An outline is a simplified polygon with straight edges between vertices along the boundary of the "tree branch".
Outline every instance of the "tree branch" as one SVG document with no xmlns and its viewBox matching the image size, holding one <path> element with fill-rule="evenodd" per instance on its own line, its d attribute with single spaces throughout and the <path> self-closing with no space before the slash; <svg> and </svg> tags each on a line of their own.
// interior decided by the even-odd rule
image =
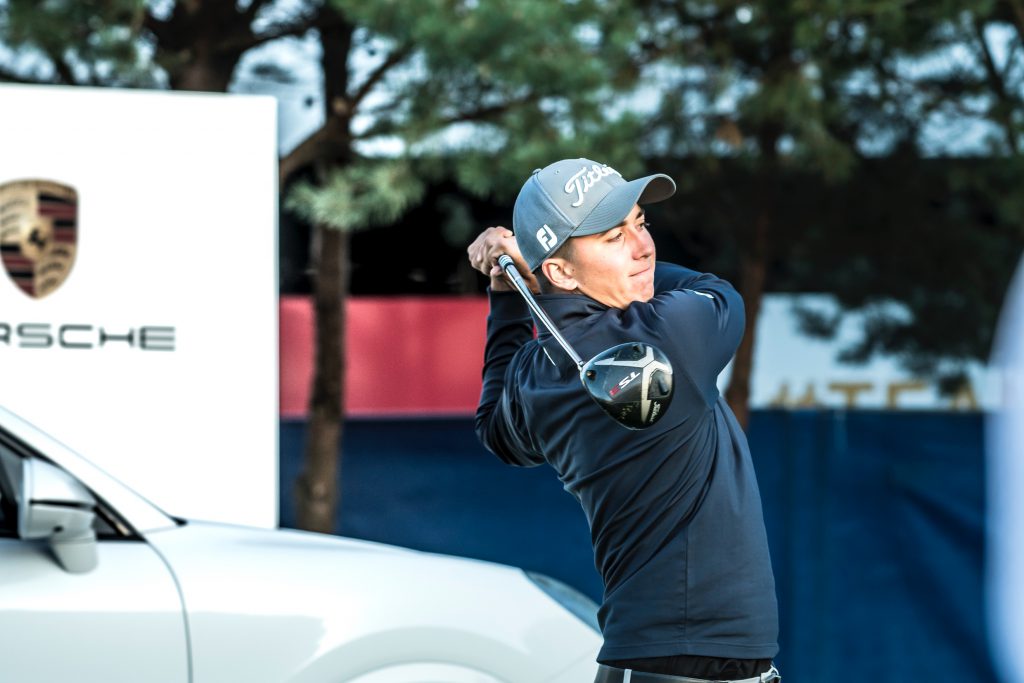
<svg viewBox="0 0 1024 683">
<path fill-rule="evenodd" d="M 984 25 L 977 19 L 973 19 L 973 26 L 991 90 L 998 100 L 998 105 L 995 114 L 1003 128 L 1008 143 L 1014 155 L 1020 155 L 1020 149 L 1014 124 L 1009 111 L 1013 103 L 1005 88 L 1005 84 L 996 65 L 984 33 Z"/>
<path fill-rule="evenodd" d="M 391 69 L 404 60 L 412 53 L 412 46 L 407 44 L 394 49 L 382 63 L 375 68 L 350 98 L 350 109 L 355 110 L 361 102 L 369 93 L 384 77 Z"/>
<path fill-rule="evenodd" d="M 309 136 L 279 161 L 279 188 L 283 189 L 288 178 L 296 172 L 317 160 L 320 144 L 326 140 L 327 134 L 326 124 Z"/>
<path fill-rule="evenodd" d="M 521 98 L 509 100 L 500 104 L 482 107 L 459 113 L 442 120 L 440 126 L 452 125 L 458 123 L 490 120 L 500 115 L 516 108 L 537 102 L 540 98 L 538 94 L 532 93 Z"/>
<path fill-rule="evenodd" d="M 1010 73 L 1013 67 L 1017 62 L 1017 53 L 1022 44 L 1022 41 L 1016 41 L 1011 43 L 1007 53 L 1005 66 L 1001 74 L 1004 83 L 1010 75 Z"/>
<path fill-rule="evenodd" d="M 225 41 L 223 49 L 243 52 L 263 44 L 286 37 L 297 37 L 314 28 L 320 28 L 326 23 L 316 16 L 304 15 L 291 21 L 287 21 L 272 25 L 266 30 L 258 34 L 250 32 L 245 37 L 234 40 Z"/>
<path fill-rule="evenodd" d="M 58 83 L 68 85 L 76 85 L 77 81 L 71 68 L 67 61 L 61 56 L 50 50 L 43 51 L 53 64 L 58 78 Z"/>
<path fill-rule="evenodd" d="M 348 155 L 351 138 L 341 119 L 331 116 L 319 129 L 310 135 L 279 161 L 279 187 L 283 188 L 286 182 L 292 175 L 318 161 L 323 160 L 331 161 L 342 158 Z"/>
<path fill-rule="evenodd" d="M 391 114 L 399 110 L 404 101 L 399 97 L 395 97 L 386 102 L 374 105 L 371 109 L 365 109 L 360 112 L 361 115 L 376 118 L 380 116 Z"/>
<path fill-rule="evenodd" d="M 482 107 L 454 114 L 436 121 L 435 129 L 440 130 L 451 125 L 459 123 L 488 121 L 502 114 L 521 106 L 536 102 L 540 99 L 540 95 L 534 93 L 521 98 L 507 101 L 500 104 Z M 375 123 L 362 133 L 352 136 L 352 140 L 362 140 L 369 139 L 383 135 L 395 134 L 401 129 L 401 125 Z"/>
</svg>

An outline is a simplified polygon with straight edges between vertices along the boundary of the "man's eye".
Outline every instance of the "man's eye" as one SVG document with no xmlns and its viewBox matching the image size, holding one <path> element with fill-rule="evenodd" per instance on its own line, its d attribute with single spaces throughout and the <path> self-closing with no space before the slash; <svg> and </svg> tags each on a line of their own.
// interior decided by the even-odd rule
<svg viewBox="0 0 1024 683">
<path fill-rule="evenodd" d="M 621 241 L 622 237 L 623 237 L 623 233 L 620 232 L 610 237 L 609 240 L 611 242 L 616 242 Z"/>
<path fill-rule="evenodd" d="M 652 224 L 648 221 L 644 221 L 639 225 L 640 229 L 644 230 L 648 230 Z"/>
</svg>

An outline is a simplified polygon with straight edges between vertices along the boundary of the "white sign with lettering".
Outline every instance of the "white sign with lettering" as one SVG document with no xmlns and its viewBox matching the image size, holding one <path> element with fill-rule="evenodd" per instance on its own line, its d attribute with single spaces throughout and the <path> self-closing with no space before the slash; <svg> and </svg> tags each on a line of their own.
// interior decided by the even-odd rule
<svg viewBox="0 0 1024 683">
<path fill-rule="evenodd" d="M 896 359 L 888 357 L 874 358 L 862 365 L 839 362 L 840 351 L 860 338 L 865 316 L 851 312 L 844 318 L 834 339 L 813 338 L 801 333 L 794 307 L 798 302 L 824 312 L 835 312 L 837 308 L 832 298 L 824 295 L 791 295 L 773 294 L 765 296 L 759 318 L 751 381 L 751 408 L 834 408 L 964 410 L 988 409 L 998 403 L 998 389 L 990 371 L 979 361 L 967 366 L 968 383 L 958 391 L 948 395 L 941 392 L 935 381 L 910 374 Z M 718 386 L 724 393 L 731 373 L 731 363 L 719 377 Z"/>
<path fill-rule="evenodd" d="M 276 252 L 277 194 L 276 103 L 269 97 L 0 85 L 0 130 L 5 131 L 0 157 L 0 365 L 0 403 L 55 436 L 174 515 L 271 527 L 277 524 L 278 477 L 277 470 L 278 393 Z"/>
</svg>

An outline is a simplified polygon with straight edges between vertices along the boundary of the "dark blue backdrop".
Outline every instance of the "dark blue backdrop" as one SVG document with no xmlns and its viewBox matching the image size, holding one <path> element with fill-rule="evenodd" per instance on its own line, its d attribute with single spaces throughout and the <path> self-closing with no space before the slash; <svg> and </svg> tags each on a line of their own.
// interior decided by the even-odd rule
<svg viewBox="0 0 1024 683">
<path fill-rule="evenodd" d="M 851 679 L 893 683 L 930 676 L 982 683 L 994 679 L 987 656 L 982 607 L 982 571 L 984 490 L 983 421 L 981 414 L 847 411 L 762 411 L 752 413 L 749 436 L 760 483 L 780 602 L 782 652 L 777 660 L 789 683 L 813 683 Z M 476 442 L 470 419 L 349 420 L 345 426 L 339 528 L 344 535 L 522 566 L 552 575 L 599 599 L 601 588 L 592 560 L 587 525 L 575 499 L 564 492 L 550 468 L 516 469 L 503 465 Z M 292 486 L 301 466 L 305 425 L 299 421 L 281 424 L 281 525 L 294 526 Z"/>
</svg>

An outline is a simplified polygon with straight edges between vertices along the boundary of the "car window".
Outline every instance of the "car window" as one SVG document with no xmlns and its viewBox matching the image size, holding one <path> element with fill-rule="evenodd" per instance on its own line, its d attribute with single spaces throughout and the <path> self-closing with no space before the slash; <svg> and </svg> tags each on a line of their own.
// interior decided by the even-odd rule
<svg viewBox="0 0 1024 683">
<path fill-rule="evenodd" d="M 6 443 L 2 433 L 0 433 L 0 537 L 11 537 L 17 535 L 17 498 L 16 494 L 21 478 L 21 470 L 24 456 L 17 452 Z M 134 538 L 134 534 L 107 508 L 102 503 L 98 503 L 93 525 L 99 539 L 118 540 Z"/>
<path fill-rule="evenodd" d="M 17 504 L 14 495 L 15 483 L 20 477 L 21 459 L 11 451 L 0 440 L 0 536 L 11 536 L 16 535 L 16 516 Z"/>
</svg>

